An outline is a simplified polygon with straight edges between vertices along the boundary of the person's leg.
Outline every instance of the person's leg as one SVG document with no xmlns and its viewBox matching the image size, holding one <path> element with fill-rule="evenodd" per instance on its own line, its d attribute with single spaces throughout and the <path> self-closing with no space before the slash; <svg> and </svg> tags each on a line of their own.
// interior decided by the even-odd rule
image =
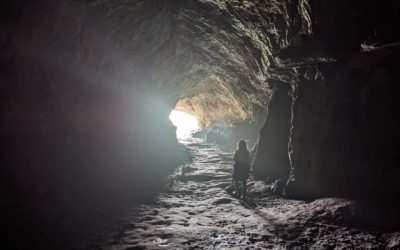
<svg viewBox="0 0 400 250">
<path fill-rule="evenodd" d="M 239 184 L 239 180 L 235 179 L 234 182 L 235 195 L 236 194 L 238 194 L 239 196 L 240 191 Z"/>
<path fill-rule="evenodd" d="M 241 181 L 242 183 L 242 197 L 245 197 L 247 195 L 246 190 L 247 192 L 246 188 L 248 188 L 246 186 L 247 182 L 246 184 L 247 180 L 245 179 Z"/>
</svg>

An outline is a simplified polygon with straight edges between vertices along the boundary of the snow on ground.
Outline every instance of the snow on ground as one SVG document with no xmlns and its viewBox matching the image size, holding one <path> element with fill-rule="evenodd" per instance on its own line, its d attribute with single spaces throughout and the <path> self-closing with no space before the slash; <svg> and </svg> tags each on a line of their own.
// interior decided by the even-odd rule
<svg viewBox="0 0 400 250">
<path fill-rule="evenodd" d="M 105 232 L 83 249 L 105 249 L 109 250 L 136 249 L 319 249 L 378 249 L 391 248 L 396 249 L 400 246 L 399 233 L 386 234 L 379 232 L 369 231 L 346 226 L 345 220 L 352 212 L 352 202 L 347 200 L 335 198 L 320 199 L 312 202 L 285 199 L 271 195 L 267 185 L 262 182 L 249 181 L 249 197 L 245 200 L 236 199 L 224 190 L 231 184 L 232 153 L 225 152 L 213 144 L 193 140 L 183 142 L 193 156 L 193 162 L 177 169 L 170 177 L 170 185 L 166 191 L 158 195 L 153 203 L 136 206 L 112 227 L 108 227 Z"/>
</svg>

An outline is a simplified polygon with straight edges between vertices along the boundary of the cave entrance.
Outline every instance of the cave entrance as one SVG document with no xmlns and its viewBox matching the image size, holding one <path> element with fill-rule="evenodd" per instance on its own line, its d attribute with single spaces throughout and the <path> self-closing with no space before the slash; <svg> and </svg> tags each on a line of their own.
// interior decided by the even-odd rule
<svg viewBox="0 0 400 250">
<path fill-rule="evenodd" d="M 196 131 L 200 129 L 197 118 L 194 116 L 185 112 L 174 109 L 170 112 L 169 118 L 173 124 L 173 125 L 177 127 L 176 132 L 177 139 L 183 139 L 191 137 L 191 134 Z"/>
</svg>

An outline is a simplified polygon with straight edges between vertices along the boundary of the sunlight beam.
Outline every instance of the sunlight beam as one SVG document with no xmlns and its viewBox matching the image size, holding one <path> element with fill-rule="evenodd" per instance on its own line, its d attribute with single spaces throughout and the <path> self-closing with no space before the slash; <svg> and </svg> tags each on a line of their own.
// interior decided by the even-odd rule
<svg viewBox="0 0 400 250">
<path fill-rule="evenodd" d="M 191 134 L 196 131 L 200 129 L 197 118 L 194 116 L 182 111 L 174 110 L 170 113 L 169 118 L 173 124 L 173 125 L 177 127 L 176 134 L 178 139 L 188 138 L 191 137 Z"/>
</svg>

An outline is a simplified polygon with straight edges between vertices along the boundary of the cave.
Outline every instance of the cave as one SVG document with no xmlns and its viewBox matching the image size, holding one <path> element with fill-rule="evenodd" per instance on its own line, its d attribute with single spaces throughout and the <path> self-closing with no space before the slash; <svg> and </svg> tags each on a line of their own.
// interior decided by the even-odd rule
<svg viewBox="0 0 400 250">
<path fill-rule="evenodd" d="M 395 249 L 400 248 L 400 160 L 398 155 L 400 94 L 398 72 L 400 56 L 400 32 L 397 26 L 400 4 L 397 0 L 324 0 L 85 0 L 35 1 L 16 0 L 0 2 L 0 79 L 1 111 L 0 138 L 2 221 L 5 239 L 1 244 L 8 249 L 119 249 L 199 248 L 350 249 L 356 248 Z M 251 156 L 251 176 L 248 182 L 249 200 L 232 199 L 227 190 L 231 182 L 232 155 L 239 139 L 245 139 Z"/>
</svg>

